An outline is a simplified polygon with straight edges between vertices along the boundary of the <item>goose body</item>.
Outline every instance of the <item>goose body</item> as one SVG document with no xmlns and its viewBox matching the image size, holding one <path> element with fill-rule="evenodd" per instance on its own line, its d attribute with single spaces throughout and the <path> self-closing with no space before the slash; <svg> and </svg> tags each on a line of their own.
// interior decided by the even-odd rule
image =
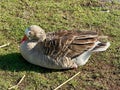
<svg viewBox="0 0 120 90">
<path fill-rule="evenodd" d="M 20 51 L 23 57 L 29 62 L 33 64 L 47 68 L 54 69 L 65 69 L 76 68 L 79 66 L 86 64 L 89 58 L 93 52 L 104 51 L 110 46 L 110 44 L 109 42 L 105 43 L 103 43 L 98 40 L 98 36 L 96 32 L 90 31 L 67 30 L 62 30 L 55 32 L 51 32 L 45 33 L 45 31 L 41 28 L 39 26 L 33 25 L 26 29 L 25 34 L 26 37 L 24 38 L 23 39 L 20 45 Z"/>
</svg>

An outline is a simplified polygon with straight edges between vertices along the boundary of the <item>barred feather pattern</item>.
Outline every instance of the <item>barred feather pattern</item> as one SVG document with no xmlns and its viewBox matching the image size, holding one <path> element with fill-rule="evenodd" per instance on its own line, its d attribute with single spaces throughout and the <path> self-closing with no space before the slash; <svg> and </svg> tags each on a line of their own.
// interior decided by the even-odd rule
<svg viewBox="0 0 120 90">
<path fill-rule="evenodd" d="M 92 48 L 93 48 L 93 45 L 94 47 L 96 40 L 97 42 L 98 37 L 97 33 L 92 31 L 87 31 L 71 30 L 59 30 L 61 31 L 47 33 L 47 37 L 43 43 L 43 46 L 45 55 L 47 55 L 56 60 L 59 60 L 62 56 L 62 58 L 66 57 L 71 58 L 71 59 L 76 57 L 83 53 L 84 52 Z"/>
</svg>

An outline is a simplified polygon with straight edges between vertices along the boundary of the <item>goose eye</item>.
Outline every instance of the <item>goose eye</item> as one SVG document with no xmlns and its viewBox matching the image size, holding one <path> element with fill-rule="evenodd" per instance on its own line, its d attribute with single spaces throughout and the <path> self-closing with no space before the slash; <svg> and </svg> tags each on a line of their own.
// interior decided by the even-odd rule
<svg viewBox="0 0 120 90">
<path fill-rule="evenodd" d="M 31 35 L 31 31 L 28 31 L 28 35 Z"/>
</svg>

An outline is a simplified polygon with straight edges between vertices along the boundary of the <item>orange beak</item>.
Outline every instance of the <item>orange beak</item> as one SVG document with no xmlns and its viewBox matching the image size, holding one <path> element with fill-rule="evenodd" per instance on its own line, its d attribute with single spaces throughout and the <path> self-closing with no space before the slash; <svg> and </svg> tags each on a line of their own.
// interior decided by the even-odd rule
<svg viewBox="0 0 120 90">
<path fill-rule="evenodd" d="M 22 43 L 27 40 L 27 36 L 25 34 L 23 38 L 21 41 L 21 43 Z"/>
</svg>

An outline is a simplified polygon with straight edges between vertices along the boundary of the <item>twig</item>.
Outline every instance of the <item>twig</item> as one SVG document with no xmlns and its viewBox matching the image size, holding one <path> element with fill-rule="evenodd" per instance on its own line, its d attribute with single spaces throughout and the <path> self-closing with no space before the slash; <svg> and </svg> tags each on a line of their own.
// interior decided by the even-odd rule
<svg viewBox="0 0 120 90">
<path fill-rule="evenodd" d="M 6 43 L 8 44 L 1 45 L 0 48 L 2 48 L 10 45 L 10 43 Z"/>
<path fill-rule="evenodd" d="M 17 87 L 17 85 L 15 85 L 9 88 L 7 89 L 10 90 Z"/>
<path fill-rule="evenodd" d="M 77 73 L 66 81 L 60 85 L 56 88 L 53 90 L 57 90 L 62 86 L 71 80 L 79 74 L 81 72 L 79 72 Z"/>
<path fill-rule="evenodd" d="M 17 86 L 22 82 L 25 77 L 25 75 L 23 75 L 23 76 L 17 84 Z"/>
<path fill-rule="evenodd" d="M 24 75 L 17 84 L 7 89 L 10 90 L 14 88 L 17 88 L 21 82 L 22 82 L 25 77 L 25 75 Z"/>
</svg>

